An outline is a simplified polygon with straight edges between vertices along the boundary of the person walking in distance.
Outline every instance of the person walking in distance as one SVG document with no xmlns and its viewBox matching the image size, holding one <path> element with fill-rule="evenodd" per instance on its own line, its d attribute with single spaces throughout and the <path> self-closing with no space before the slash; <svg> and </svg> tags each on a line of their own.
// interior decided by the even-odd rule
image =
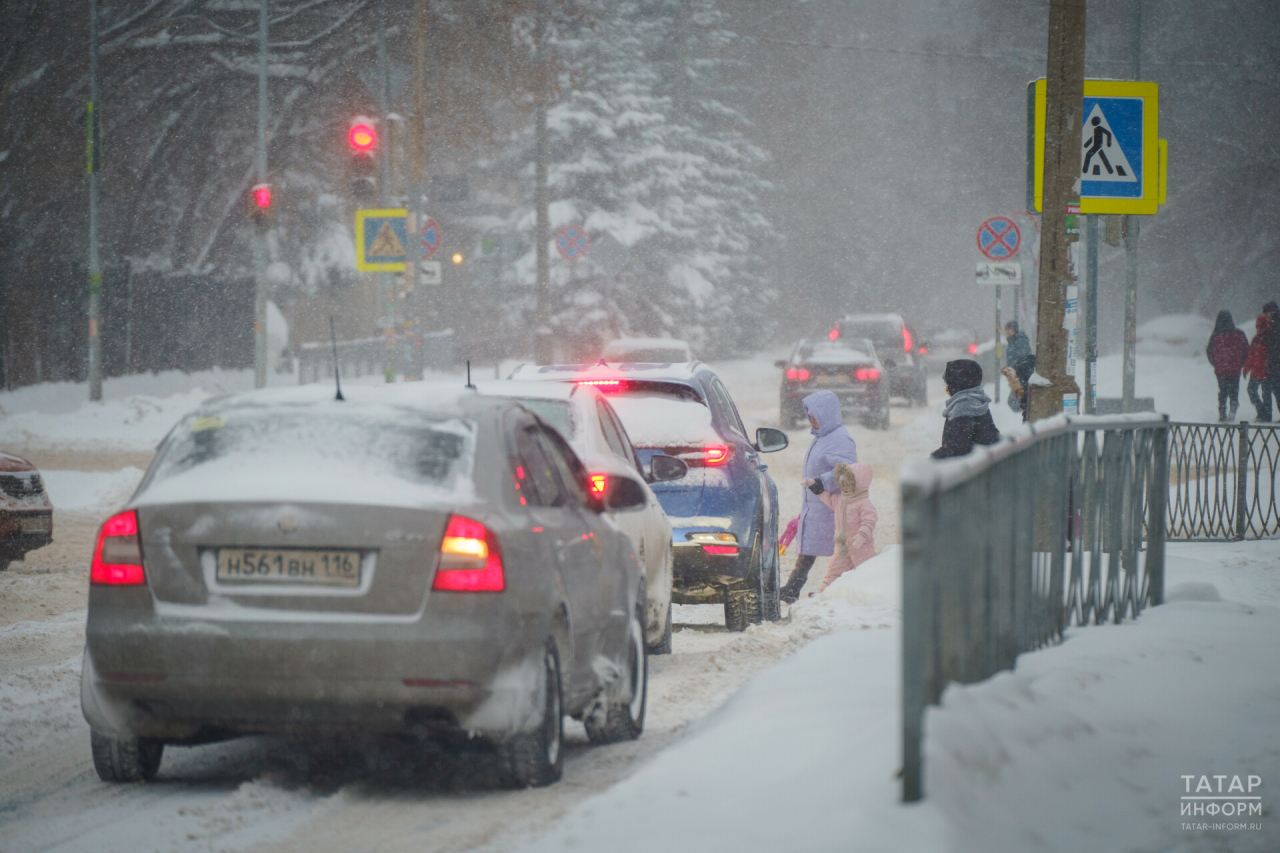
<svg viewBox="0 0 1280 853">
<path fill-rule="evenodd" d="M 1017 369 L 1021 361 L 1032 354 L 1031 346 L 1027 334 L 1020 332 L 1018 321 L 1009 321 L 1005 326 L 1004 331 L 1006 338 L 1005 366 Z"/>
<path fill-rule="evenodd" d="M 1249 343 L 1244 333 L 1236 328 L 1229 311 L 1223 310 L 1218 314 L 1214 329 L 1206 349 L 1207 358 L 1214 368 L 1218 385 L 1219 422 L 1233 422 L 1237 413 L 1240 376 L 1249 352 Z"/>
<path fill-rule="evenodd" d="M 1255 335 L 1250 345 L 1242 373 L 1248 380 L 1247 393 L 1256 410 L 1256 422 L 1269 423 L 1272 417 L 1271 394 L 1263 391 L 1267 375 L 1266 370 L 1267 351 L 1264 337 L 1270 322 L 1266 314 L 1257 316 L 1255 323 Z"/>
<path fill-rule="evenodd" d="M 872 470 L 869 464 L 839 462 L 834 469 L 833 478 L 839 492 L 820 492 L 818 498 L 833 511 L 836 519 L 835 554 L 830 561 L 819 592 L 823 591 L 836 579 L 876 555 L 874 537 L 878 516 L 869 496 L 869 489 L 872 478 Z M 821 483 L 816 480 L 805 480 L 804 485 L 811 488 Z"/>
<path fill-rule="evenodd" d="M 990 445 L 999 441 L 1000 435 L 989 409 L 991 399 L 982 388 L 982 369 L 976 361 L 963 359 L 948 362 L 944 372 L 944 380 L 950 398 L 944 406 L 943 414 L 946 421 L 943 429 L 941 446 L 930 455 L 938 459 L 967 455 L 975 444 Z"/>
<path fill-rule="evenodd" d="M 797 534 L 800 555 L 790 577 L 780 592 L 781 600 L 791 604 L 797 600 L 817 557 L 828 557 L 834 554 L 835 514 L 819 497 L 824 491 L 839 492 L 834 479 L 834 471 L 838 463 L 857 463 L 856 443 L 843 424 L 839 399 L 832 391 L 819 391 L 805 397 L 802 403 L 811 425 L 813 439 L 805 457 L 802 475 L 810 485 L 805 487 Z"/>
</svg>

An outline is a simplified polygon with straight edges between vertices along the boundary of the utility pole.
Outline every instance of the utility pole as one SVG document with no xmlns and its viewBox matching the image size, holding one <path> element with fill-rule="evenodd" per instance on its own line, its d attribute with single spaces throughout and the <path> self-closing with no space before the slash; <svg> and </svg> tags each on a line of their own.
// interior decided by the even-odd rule
<svg viewBox="0 0 1280 853">
<path fill-rule="evenodd" d="M 265 216 L 259 218 L 255 228 L 255 251 L 254 349 L 255 389 L 266 386 L 267 357 L 266 303 L 267 299 L 267 222 Z M 269 109 L 267 69 L 268 63 L 269 0 L 259 0 L 258 57 L 258 101 L 256 155 L 255 162 L 256 180 L 258 184 L 267 184 L 267 129 Z"/>
<path fill-rule="evenodd" d="M 1080 409 L 1084 414 L 1096 414 L 1097 328 L 1098 225 L 1099 215 L 1090 213 L 1087 218 L 1085 321 L 1085 355 L 1086 367 L 1084 399 Z"/>
<path fill-rule="evenodd" d="M 380 120 L 382 129 L 383 143 L 380 157 L 379 192 L 380 208 L 387 209 L 390 203 L 391 162 L 393 143 L 389 118 L 390 106 L 390 70 L 387 52 L 386 35 L 386 0 L 377 0 L 377 27 L 378 93 Z M 384 298 L 383 332 L 386 344 L 384 371 L 384 380 L 388 383 L 394 382 L 396 335 L 395 324 L 396 304 L 393 275 L 384 271 L 381 275 Z M 416 258 L 406 256 L 406 262 L 416 264 Z M 408 256 L 412 251 L 412 245 L 405 248 Z"/>
<path fill-rule="evenodd" d="M 1000 370 L 1003 362 L 1002 351 L 1003 331 L 1001 327 L 1002 295 L 1002 285 L 996 285 L 995 292 L 995 374 L 993 378 L 994 388 L 994 402 L 998 404 L 1000 400 L 1000 385 L 1001 377 Z"/>
<path fill-rule="evenodd" d="M 411 346 L 412 359 L 404 379 L 422 379 L 424 366 L 423 336 L 426 326 L 426 295 L 423 291 L 419 256 L 423 250 L 421 236 L 426 220 L 424 197 L 426 178 L 426 108 L 427 0 L 415 0 L 415 29 L 413 113 L 412 133 L 414 153 L 408 190 L 410 195 L 409 204 L 413 227 L 407 230 L 408 245 L 406 258 L 412 310 L 406 312 L 412 315 Z"/>
<path fill-rule="evenodd" d="M 1080 393 L 1074 378 L 1066 373 L 1066 332 L 1063 327 L 1067 286 L 1075 281 L 1070 249 L 1074 239 L 1066 233 L 1066 206 L 1080 199 L 1073 188 L 1079 174 L 1085 43 L 1086 0 L 1050 0 L 1046 84 L 1047 101 L 1044 164 L 1042 245 L 1037 308 L 1037 374 L 1050 382 L 1046 385 L 1031 385 L 1029 419 L 1034 421 L 1061 413 L 1064 395 Z"/>
<path fill-rule="evenodd" d="M 98 210 L 101 133 L 98 62 L 98 0 L 90 0 L 90 95 L 86 113 L 86 170 L 89 176 L 89 246 L 88 269 L 89 297 L 88 315 L 89 353 L 88 373 L 90 401 L 102 400 L 102 356 L 99 330 L 101 306 L 102 274 L 100 259 Z"/>
<path fill-rule="evenodd" d="M 550 237 L 548 203 L 548 142 L 547 137 L 548 63 L 546 54 L 547 0 L 537 0 L 534 38 L 537 52 L 535 67 L 535 200 L 536 295 L 535 362 L 540 365 L 552 364 L 554 356 L 552 349 L 553 340 L 550 325 L 549 244 Z"/>
<path fill-rule="evenodd" d="M 1125 250 L 1125 306 L 1123 360 L 1122 411 L 1128 413 L 1134 410 L 1136 374 L 1136 331 L 1139 224 L 1137 215 L 1125 214 L 1122 226 Z M 1141 81 L 1141 50 L 1142 0 L 1136 0 L 1136 14 L 1133 49 L 1133 81 Z"/>
</svg>

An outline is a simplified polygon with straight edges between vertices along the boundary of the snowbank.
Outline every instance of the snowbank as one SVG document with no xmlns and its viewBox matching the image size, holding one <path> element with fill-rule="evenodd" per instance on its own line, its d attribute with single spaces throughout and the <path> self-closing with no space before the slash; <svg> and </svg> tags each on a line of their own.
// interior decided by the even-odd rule
<svg viewBox="0 0 1280 853">
<path fill-rule="evenodd" d="M 549 833 L 521 849 L 541 851 L 762 850 L 1007 851 L 1277 849 L 1280 829 L 1270 802 L 1255 831 L 1185 829 L 1181 813 L 1185 774 L 1280 777 L 1274 722 L 1280 714 L 1280 671 L 1268 664 L 1280 632 L 1280 608 L 1193 599 L 1167 604 L 1123 625 L 1073 629 L 1060 646 L 1021 656 L 1016 669 L 975 685 L 950 687 L 926 720 L 926 800 L 908 807 L 899 802 L 900 623 L 892 596 L 898 582 L 900 549 L 893 547 L 794 610 L 793 619 L 822 608 L 850 628 L 824 637 L 753 679 L 723 707 L 629 779 L 577 807 Z M 1248 543 L 1224 569 L 1260 577 L 1274 573 L 1280 543 Z M 1195 561 L 1175 543 L 1168 549 L 1178 577 L 1189 579 Z M 1205 600 L 1204 589 L 1181 587 L 1178 597 Z"/>
<path fill-rule="evenodd" d="M 56 512 L 84 512 L 98 514 L 108 513 L 116 507 L 123 505 L 140 481 L 144 473 L 141 469 L 131 466 L 114 472 L 42 471 L 48 494 Z"/>
<path fill-rule="evenodd" d="M 1214 327 L 1214 321 L 1197 315 L 1165 315 L 1138 325 L 1135 331 L 1135 350 L 1140 354 L 1163 356 L 1198 357 L 1203 359 L 1208 341 Z"/>
</svg>

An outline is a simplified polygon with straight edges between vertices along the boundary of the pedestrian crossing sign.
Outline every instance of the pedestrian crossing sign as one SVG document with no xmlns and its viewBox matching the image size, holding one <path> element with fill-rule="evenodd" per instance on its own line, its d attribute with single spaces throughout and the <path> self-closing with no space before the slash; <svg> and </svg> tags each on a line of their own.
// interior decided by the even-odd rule
<svg viewBox="0 0 1280 853">
<path fill-rule="evenodd" d="M 1158 84 L 1149 82 L 1086 80 L 1084 84 L 1079 159 L 1080 212 L 1086 214 L 1155 214 L 1164 199 L 1165 180 L 1164 143 L 1158 132 Z M 1034 203 L 1036 211 L 1042 211 L 1047 101 L 1045 79 L 1034 82 L 1032 151 L 1028 152 L 1034 164 Z"/>
<path fill-rule="evenodd" d="M 357 211 L 355 223 L 355 244 L 357 260 L 357 269 L 363 271 L 404 272 L 406 265 L 408 239 L 407 232 L 407 211 L 403 209 L 368 209 Z"/>
</svg>

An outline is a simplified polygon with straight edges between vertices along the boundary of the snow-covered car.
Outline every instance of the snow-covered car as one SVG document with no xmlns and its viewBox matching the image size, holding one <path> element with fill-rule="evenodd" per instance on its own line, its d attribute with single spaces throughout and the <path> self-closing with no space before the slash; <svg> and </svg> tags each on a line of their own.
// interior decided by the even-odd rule
<svg viewBox="0 0 1280 853">
<path fill-rule="evenodd" d="M 0 571 L 6 570 L 12 561 L 22 559 L 27 553 L 52 543 L 53 521 L 53 507 L 46 492 L 42 477 L 36 467 L 26 460 L 12 454 L 0 452 Z"/>
<path fill-rule="evenodd" d="M 604 514 L 642 509 L 647 497 L 637 477 L 617 473 L 602 494 L 590 493 L 587 470 L 561 435 L 517 402 L 465 392 L 433 396 L 414 384 L 350 389 L 343 401 L 322 385 L 258 391 L 212 400 L 173 427 L 126 507 L 103 524 L 93 552 L 81 690 L 82 710 L 91 729 L 94 766 L 105 781 L 153 778 L 166 743 L 197 743 L 248 733 L 419 733 L 484 738 L 494 744 L 504 783 L 514 786 L 550 784 L 562 773 L 563 715 L 581 718 L 593 743 L 635 738 L 642 730 L 646 705 L 645 576 L 628 538 Z"/>
<path fill-rule="evenodd" d="M 909 404 L 927 406 L 927 367 L 924 353 L 919 352 L 922 342 L 899 314 L 850 314 L 840 319 L 829 336 L 833 341 L 842 337 L 872 340 L 889 380 L 889 392 L 892 396 L 906 398 Z"/>
<path fill-rule="evenodd" d="M 917 353 L 924 356 L 927 363 L 941 369 L 949 361 L 960 359 L 973 359 L 977 353 L 982 338 L 974 329 L 965 327 L 937 327 L 924 331 L 923 336 L 924 340 L 917 346 Z"/>
<path fill-rule="evenodd" d="M 558 383 L 506 381 L 478 383 L 479 393 L 516 400 L 535 412 L 544 421 L 562 433 L 587 468 L 592 494 L 602 494 L 611 478 L 620 474 L 642 478 L 647 502 L 641 511 L 609 512 L 609 517 L 629 536 L 646 571 L 647 607 L 646 638 L 652 654 L 670 654 L 672 637 L 671 591 L 672 587 L 672 563 L 671 526 L 662 507 L 647 483 L 684 478 L 688 469 L 687 463 L 669 456 L 654 455 L 643 466 L 626 431 L 604 395 L 593 386 Z"/>
<path fill-rule="evenodd" d="M 642 463 L 648 466 L 657 455 L 671 455 L 688 463 L 685 477 L 650 484 L 671 523 L 674 560 L 672 601 L 679 604 L 723 604 L 727 628 L 741 632 L 749 624 L 779 619 L 778 493 L 761 455 L 787 448 L 788 438 L 784 432 L 770 428 L 757 429 L 751 441 L 726 386 L 707 365 L 696 362 L 685 365 L 635 364 L 520 365 L 512 374 L 513 379 L 564 382 L 594 386 L 606 394 L 634 443 Z"/>
<path fill-rule="evenodd" d="M 666 338 L 619 338 L 608 343 L 604 348 L 602 356 L 603 360 L 610 363 L 619 362 L 671 364 L 681 364 L 693 361 L 694 357 L 688 343 L 681 340 Z"/>
<path fill-rule="evenodd" d="M 788 359 L 774 363 L 782 372 L 780 395 L 780 415 L 783 428 L 794 428 L 804 423 L 806 418 L 802 403 L 803 397 L 818 390 L 830 390 L 838 396 L 843 412 L 874 428 L 890 429 L 890 401 L 888 376 L 870 340 L 841 337 L 836 340 L 799 341 Z"/>
</svg>

